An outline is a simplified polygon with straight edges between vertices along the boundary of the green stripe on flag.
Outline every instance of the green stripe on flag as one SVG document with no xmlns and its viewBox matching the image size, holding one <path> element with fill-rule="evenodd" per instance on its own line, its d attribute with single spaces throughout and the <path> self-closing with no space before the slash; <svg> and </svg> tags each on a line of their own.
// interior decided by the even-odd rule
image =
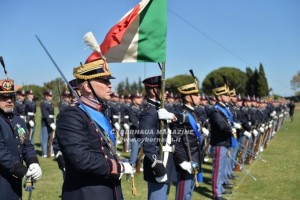
<svg viewBox="0 0 300 200">
<path fill-rule="evenodd" d="M 164 62 L 165 64 L 166 58 L 166 45 L 167 23 L 167 0 L 153 0 L 140 14 L 139 40 L 138 47 L 137 61 L 160 62 Z"/>
</svg>

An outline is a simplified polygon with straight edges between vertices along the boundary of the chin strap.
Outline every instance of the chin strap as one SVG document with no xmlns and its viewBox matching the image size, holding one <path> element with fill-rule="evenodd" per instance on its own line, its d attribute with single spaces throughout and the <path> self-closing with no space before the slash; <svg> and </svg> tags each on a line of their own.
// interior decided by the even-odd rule
<svg viewBox="0 0 300 200">
<path fill-rule="evenodd" d="M 158 95 L 156 90 L 155 89 L 154 87 L 153 90 L 153 91 L 157 100 L 160 101 L 162 100 L 158 97 L 160 96 Z"/>
<path fill-rule="evenodd" d="M 101 111 L 105 111 L 108 107 L 107 103 L 106 103 L 99 98 L 96 94 L 89 80 L 87 80 L 89 86 L 94 96 L 97 100 L 101 106 Z"/>
</svg>

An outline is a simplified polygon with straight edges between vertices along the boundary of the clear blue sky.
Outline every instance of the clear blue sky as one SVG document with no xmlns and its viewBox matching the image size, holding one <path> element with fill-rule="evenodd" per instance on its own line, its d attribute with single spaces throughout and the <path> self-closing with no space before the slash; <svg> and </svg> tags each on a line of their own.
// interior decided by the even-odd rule
<svg viewBox="0 0 300 200">
<path fill-rule="evenodd" d="M 300 69 L 300 0 L 179 0 L 168 0 L 168 24 L 166 74 L 166 78 L 181 74 L 188 74 L 188 70 L 193 68 L 196 75 L 200 80 L 200 84 L 208 73 L 222 66 L 235 67 L 245 71 L 246 66 L 258 69 L 260 61 L 263 64 L 269 85 L 277 95 L 293 95 L 289 82 Z M 41 85 L 56 78 L 59 74 L 50 61 L 35 38 L 35 33 L 39 36 L 67 78 L 72 79 L 73 67 L 77 66 L 86 59 L 91 52 L 83 42 L 83 35 L 89 31 L 93 32 L 99 43 L 101 43 L 109 29 L 129 10 L 137 4 L 140 0 L 50 0 L 46 1 L 30 0 L 22 1 L 18 0 L 2 0 L 0 4 L 0 53 L 5 60 L 9 77 L 15 80 L 15 84 L 34 84 Z M 113 81 L 114 85 L 128 77 L 130 82 L 137 81 L 139 77 L 143 78 L 154 75 L 159 75 L 160 71 L 156 63 L 136 63 L 116 64 L 110 64 L 111 71 L 117 79 Z M 3 70 L 0 70 L 0 79 L 4 78 Z"/>
</svg>

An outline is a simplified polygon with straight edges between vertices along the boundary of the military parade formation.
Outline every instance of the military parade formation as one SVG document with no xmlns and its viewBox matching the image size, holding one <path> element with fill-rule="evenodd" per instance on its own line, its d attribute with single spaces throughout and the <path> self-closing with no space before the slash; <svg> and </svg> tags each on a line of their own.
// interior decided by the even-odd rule
<svg viewBox="0 0 300 200">
<path fill-rule="evenodd" d="M 213 199 L 224 199 L 223 194 L 232 194 L 233 182 L 237 173 L 244 170 L 243 165 L 249 165 L 257 159 L 264 161 L 260 156 L 288 116 L 293 116 L 294 104 L 283 99 L 275 100 L 270 98 L 242 97 L 233 88 L 229 88 L 225 76 L 223 84 L 218 85 L 211 79 L 213 87 L 212 96 L 207 96 L 200 91 L 197 81 L 177 87 L 177 96 L 167 87 L 162 93 L 162 76 L 149 77 L 143 80 L 145 94 L 137 93 L 124 96 L 112 91 L 111 79 L 115 79 L 110 72 L 108 64 L 103 58 L 74 68 L 74 80 L 68 82 L 69 89 L 62 92 L 58 115 L 54 112 L 52 91 L 45 91 L 40 104 L 41 116 L 41 129 L 39 134 L 41 147 L 41 158 L 55 157 L 63 176 L 62 199 L 100 199 L 123 199 L 121 179 L 124 174 L 134 182 L 134 173 L 143 173 L 148 189 L 148 199 L 168 199 L 171 183 L 176 185 L 176 200 L 192 199 L 194 189 L 203 181 L 202 164 L 212 161 L 212 177 L 211 182 Z M 22 199 L 22 178 L 25 177 L 25 190 L 32 190 L 33 184 L 41 178 L 42 174 L 35 148 L 34 136 L 37 132 L 36 127 L 36 115 L 37 107 L 32 90 L 14 90 L 14 81 L 7 77 L 1 81 L 0 96 L 1 127 L 0 142 L 0 199 Z M 121 159 L 122 155 L 121 151 L 130 153 L 130 159 Z M 2 56 L 2 66 L 6 72 Z M 246 174 L 256 179 L 251 173 Z"/>
</svg>

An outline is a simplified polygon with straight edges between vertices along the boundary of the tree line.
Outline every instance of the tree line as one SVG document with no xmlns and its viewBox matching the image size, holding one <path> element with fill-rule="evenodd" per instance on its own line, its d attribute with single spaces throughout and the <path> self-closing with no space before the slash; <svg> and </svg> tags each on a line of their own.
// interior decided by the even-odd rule
<svg viewBox="0 0 300 200">
<path fill-rule="evenodd" d="M 203 81 L 197 80 L 203 84 L 199 85 L 202 93 L 206 95 L 212 95 L 212 90 L 215 86 L 210 80 L 213 78 L 216 85 L 224 85 L 223 75 L 226 79 L 230 89 L 235 89 L 237 94 L 239 94 L 242 96 L 248 96 L 264 97 L 269 96 L 272 91 L 272 88 L 269 88 L 268 81 L 264 69 L 262 62 L 261 64 L 260 62 L 258 70 L 256 67 L 253 71 L 250 67 L 246 67 L 245 72 L 239 69 L 234 67 L 221 67 L 217 69 L 212 71 L 205 77 Z M 49 82 L 45 82 L 43 86 L 31 85 L 27 85 L 23 86 L 24 90 L 32 89 L 34 93 L 37 99 L 38 100 L 42 100 L 43 92 L 50 89 L 53 93 L 54 98 L 53 98 L 55 102 L 59 102 L 61 92 L 67 89 L 66 85 L 62 78 L 57 78 Z M 144 89 L 141 78 L 139 77 L 137 82 L 135 81 L 131 83 L 127 76 L 126 79 L 118 83 L 116 87 L 116 92 L 120 95 L 128 95 L 136 93 L 144 93 Z M 170 78 L 166 79 L 166 84 L 171 92 L 175 95 L 179 95 L 178 94 L 177 88 L 181 86 L 187 84 L 195 82 L 193 78 L 190 74 L 181 74 Z M 291 85 L 297 95 L 296 89 L 300 88 L 300 70 L 297 75 L 294 76 L 291 82 Z M 280 96 L 275 94 L 275 97 Z"/>
</svg>

